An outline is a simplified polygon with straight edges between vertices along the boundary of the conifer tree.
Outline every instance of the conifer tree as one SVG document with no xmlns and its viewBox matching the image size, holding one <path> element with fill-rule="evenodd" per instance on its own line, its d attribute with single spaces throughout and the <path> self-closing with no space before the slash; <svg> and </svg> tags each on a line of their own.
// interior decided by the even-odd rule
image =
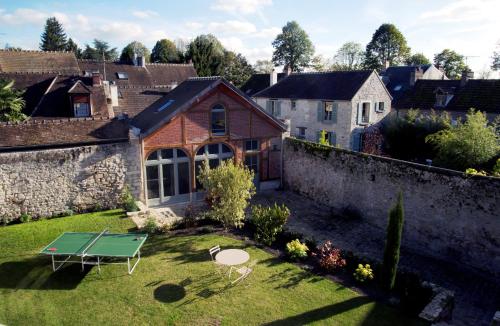
<svg viewBox="0 0 500 326">
<path fill-rule="evenodd" d="M 400 248 L 404 219 L 403 196 L 401 191 L 398 195 L 397 203 L 389 212 L 389 219 L 387 227 L 386 241 L 385 246 L 383 260 L 383 275 L 384 285 L 388 290 L 392 290 L 394 287 L 400 255 Z"/>
<path fill-rule="evenodd" d="M 66 50 L 67 40 L 66 35 L 62 26 L 55 17 L 51 17 L 47 19 L 44 29 L 44 32 L 42 33 L 41 38 L 40 49 L 44 51 L 62 51 Z"/>
</svg>

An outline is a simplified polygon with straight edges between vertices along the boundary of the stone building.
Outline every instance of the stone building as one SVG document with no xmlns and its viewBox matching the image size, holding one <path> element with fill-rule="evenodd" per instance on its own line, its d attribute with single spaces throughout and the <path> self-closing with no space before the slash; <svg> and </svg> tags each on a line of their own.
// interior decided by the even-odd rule
<svg viewBox="0 0 500 326">
<path fill-rule="evenodd" d="M 362 134 L 364 129 L 381 121 L 390 111 L 392 97 L 375 71 L 336 71 L 323 73 L 293 73 L 275 84 L 253 95 L 253 97 L 259 105 L 266 108 L 267 112 L 290 123 L 290 131 L 295 137 L 317 142 L 321 131 L 325 131 L 327 139 L 330 144 L 357 151 L 362 150 Z"/>
</svg>

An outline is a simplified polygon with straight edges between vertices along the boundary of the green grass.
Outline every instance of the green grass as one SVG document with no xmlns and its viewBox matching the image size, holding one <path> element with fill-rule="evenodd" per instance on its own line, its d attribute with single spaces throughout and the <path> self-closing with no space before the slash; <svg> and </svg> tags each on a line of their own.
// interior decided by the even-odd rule
<svg viewBox="0 0 500 326">
<path fill-rule="evenodd" d="M 87 267 L 87 272 L 82 273 L 78 264 L 70 265 L 53 274 L 49 258 L 37 255 L 38 251 L 64 231 L 100 231 L 106 227 L 113 232 L 128 232 L 135 227 L 120 211 L 108 211 L 4 227 L 0 228 L 0 324 L 13 325 L 35 324 L 41 325 L 96 324 L 137 325 L 149 324 L 186 325 L 211 325 L 219 321 L 224 325 L 301 325 L 306 324 L 325 325 L 412 325 L 418 322 L 385 305 L 373 301 L 326 279 L 311 274 L 291 264 L 282 262 L 266 252 L 233 239 L 212 234 L 192 236 L 159 236 L 148 239 L 143 249 L 143 258 L 132 275 L 128 275 L 124 265 L 105 265 L 99 275 L 96 268 Z M 249 252 L 252 260 L 259 260 L 253 272 L 248 279 L 233 287 L 228 287 L 226 282 L 216 275 L 207 252 L 208 248 L 219 243 L 224 248 L 243 248 Z"/>
</svg>

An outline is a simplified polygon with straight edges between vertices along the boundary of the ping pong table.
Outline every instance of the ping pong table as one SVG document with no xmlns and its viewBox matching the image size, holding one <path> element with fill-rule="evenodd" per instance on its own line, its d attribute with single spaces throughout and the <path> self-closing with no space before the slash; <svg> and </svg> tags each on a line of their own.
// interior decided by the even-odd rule
<svg viewBox="0 0 500 326">
<path fill-rule="evenodd" d="M 52 258 L 52 267 L 54 272 L 60 269 L 66 263 L 81 263 L 83 272 L 85 265 L 97 265 L 100 273 L 100 264 L 126 264 L 128 267 L 128 273 L 131 275 L 140 260 L 140 250 L 147 238 L 147 234 L 112 234 L 105 230 L 100 233 L 72 232 L 65 232 L 40 251 L 40 254 L 50 255 Z M 116 262 L 117 259 L 124 259 L 126 258 L 128 262 Z M 113 259 L 113 262 L 102 262 L 107 258 Z M 132 265 L 130 261 L 137 256 L 136 262 Z M 79 257 L 79 260 L 69 260 L 73 257 Z"/>
</svg>

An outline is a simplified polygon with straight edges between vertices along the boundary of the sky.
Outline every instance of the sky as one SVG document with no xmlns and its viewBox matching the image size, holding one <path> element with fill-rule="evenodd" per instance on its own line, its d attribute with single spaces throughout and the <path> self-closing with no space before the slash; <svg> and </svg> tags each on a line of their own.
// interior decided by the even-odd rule
<svg viewBox="0 0 500 326">
<path fill-rule="evenodd" d="M 0 0 L 0 47 L 7 45 L 37 50 L 46 17 L 55 16 L 62 23 L 67 34 L 82 47 L 96 38 L 103 39 L 120 50 L 131 41 L 137 40 L 152 48 L 157 40 L 164 38 L 175 39 L 191 39 L 200 34 L 213 33 L 229 49 L 244 54 L 252 64 L 258 59 L 270 59 L 273 51 L 272 42 L 285 23 L 295 19 L 309 35 L 315 47 L 316 53 L 330 59 L 342 44 L 349 41 L 354 41 L 366 46 L 376 29 L 383 23 L 393 23 L 402 31 L 413 53 L 421 52 L 430 58 L 447 47 L 467 56 L 467 63 L 477 74 L 489 69 L 492 54 L 500 41 L 500 0 L 348 0 L 205 0 L 171 1 L 139 0 L 101 1 L 86 0 L 34 1 L 21 0 L 11 1 Z"/>
</svg>

